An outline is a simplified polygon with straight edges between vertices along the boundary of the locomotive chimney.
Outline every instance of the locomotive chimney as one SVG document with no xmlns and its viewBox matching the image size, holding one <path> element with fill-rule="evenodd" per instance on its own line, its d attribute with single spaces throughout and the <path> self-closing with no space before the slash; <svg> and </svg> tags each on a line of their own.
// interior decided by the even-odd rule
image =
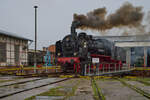
<svg viewBox="0 0 150 100">
<path fill-rule="evenodd" d="M 78 21 L 73 21 L 71 27 L 71 36 L 72 34 L 75 38 L 77 35 L 76 28 L 80 26 L 80 22 Z"/>
</svg>

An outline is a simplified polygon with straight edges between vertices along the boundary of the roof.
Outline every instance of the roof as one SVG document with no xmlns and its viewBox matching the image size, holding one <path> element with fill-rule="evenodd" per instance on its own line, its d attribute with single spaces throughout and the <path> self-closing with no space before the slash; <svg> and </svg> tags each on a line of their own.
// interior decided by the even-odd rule
<svg viewBox="0 0 150 100">
<path fill-rule="evenodd" d="M 33 49 L 29 49 L 28 52 L 30 53 L 34 53 L 36 51 Z M 43 52 L 47 52 L 46 51 L 40 50 L 36 50 L 37 53 Z"/>
<path fill-rule="evenodd" d="M 116 41 L 115 46 L 120 47 L 150 47 L 150 42 L 146 41 L 147 42 L 143 41 L 145 42 L 138 42 L 140 41 L 135 42 L 125 41 L 127 42 L 123 41 L 125 42 L 117 42 Z"/>
<path fill-rule="evenodd" d="M 104 38 L 112 38 L 123 37 L 121 38 L 128 37 L 139 37 L 143 36 L 141 37 L 146 36 L 150 36 L 150 34 L 145 34 L 141 35 L 133 35 L 121 36 L 109 35 L 111 36 L 93 36 L 95 37 L 99 38 L 97 37 Z"/>
<path fill-rule="evenodd" d="M 14 33 L 8 32 L 1 30 L 0 31 L 0 35 L 5 35 L 6 36 L 15 38 L 25 40 L 29 41 L 33 41 L 33 40 L 26 38 L 22 36 L 20 36 Z"/>
<path fill-rule="evenodd" d="M 115 42 L 128 42 L 126 41 L 131 42 L 141 42 L 145 41 L 150 42 L 150 35 L 146 34 L 147 35 L 138 35 L 124 36 L 94 36 L 95 39 L 105 39 Z"/>
</svg>

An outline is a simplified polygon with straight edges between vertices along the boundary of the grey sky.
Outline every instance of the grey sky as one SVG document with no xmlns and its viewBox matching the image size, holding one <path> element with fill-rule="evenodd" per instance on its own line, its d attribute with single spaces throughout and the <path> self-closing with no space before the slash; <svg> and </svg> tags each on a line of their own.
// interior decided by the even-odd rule
<svg viewBox="0 0 150 100">
<path fill-rule="evenodd" d="M 146 12 L 150 10 L 150 0 L 0 0 L 0 14 L 1 12 L 0 19 L 0 29 L 3 30 L 15 33 L 34 40 L 34 10 L 33 5 L 38 5 L 39 6 L 38 11 L 38 47 L 40 50 L 43 46 L 47 46 L 50 44 L 55 43 L 55 41 L 61 39 L 70 32 L 70 27 L 72 20 L 73 13 L 84 14 L 94 9 L 106 6 L 108 12 L 111 13 L 115 11 L 118 8 L 126 1 L 128 1 L 134 5 L 139 6 L 143 6 L 144 8 L 143 7 L 144 12 Z"/>
</svg>

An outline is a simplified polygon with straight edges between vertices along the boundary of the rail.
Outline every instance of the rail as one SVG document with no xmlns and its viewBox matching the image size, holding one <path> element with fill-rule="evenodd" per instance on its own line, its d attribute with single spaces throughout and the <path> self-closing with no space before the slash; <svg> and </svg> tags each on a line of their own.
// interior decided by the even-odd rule
<svg viewBox="0 0 150 100">
<path fill-rule="evenodd" d="M 94 93 L 98 100 L 106 100 L 105 97 L 99 87 L 98 87 L 96 82 L 94 78 L 92 77 L 91 76 L 91 81 L 94 92 Z"/>
<path fill-rule="evenodd" d="M 0 96 L 0 99 L 13 95 L 27 91 L 35 89 L 46 86 L 58 83 L 69 80 L 70 79 L 72 78 L 64 78 L 66 79 L 62 79 L 57 81 L 47 83 L 37 86 L 32 87 L 25 89 L 19 90 L 11 93 L 5 94 Z"/>
<path fill-rule="evenodd" d="M 117 78 L 117 80 L 118 80 L 123 84 L 128 87 L 140 94 L 149 99 L 150 99 L 150 93 L 149 93 L 145 91 L 140 88 L 136 87 L 138 86 L 132 85 L 124 81 L 123 79 Z"/>
</svg>

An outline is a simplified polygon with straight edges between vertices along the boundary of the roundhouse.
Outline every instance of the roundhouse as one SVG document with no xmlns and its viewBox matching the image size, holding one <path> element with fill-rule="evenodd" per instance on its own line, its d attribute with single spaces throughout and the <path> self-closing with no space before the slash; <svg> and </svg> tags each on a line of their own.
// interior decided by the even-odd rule
<svg viewBox="0 0 150 100">
<path fill-rule="evenodd" d="M 31 41 L 33 40 L 31 40 L 21 36 L 19 36 L 13 33 L 0 30 L 0 66 L 17 66 L 23 64 L 21 65 L 27 66 L 28 64 L 27 56 L 29 55 L 27 55 L 28 49 L 28 42 Z"/>
</svg>

